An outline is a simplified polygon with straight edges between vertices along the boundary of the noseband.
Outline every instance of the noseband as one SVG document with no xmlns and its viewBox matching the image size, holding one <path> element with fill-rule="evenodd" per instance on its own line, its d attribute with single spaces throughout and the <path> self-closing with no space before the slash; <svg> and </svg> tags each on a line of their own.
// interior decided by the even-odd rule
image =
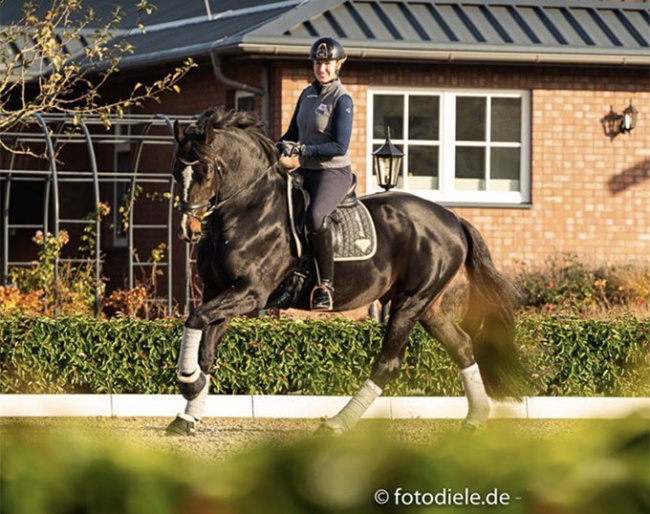
<svg viewBox="0 0 650 514">
<path fill-rule="evenodd" d="M 201 220 L 208 216 L 215 210 L 216 206 L 211 199 L 203 202 L 196 203 L 190 204 L 188 202 L 182 201 L 180 202 L 179 207 L 182 213 L 194 218 Z M 207 209 L 203 214 L 199 215 L 196 214 L 196 212 L 202 209 Z"/>
</svg>

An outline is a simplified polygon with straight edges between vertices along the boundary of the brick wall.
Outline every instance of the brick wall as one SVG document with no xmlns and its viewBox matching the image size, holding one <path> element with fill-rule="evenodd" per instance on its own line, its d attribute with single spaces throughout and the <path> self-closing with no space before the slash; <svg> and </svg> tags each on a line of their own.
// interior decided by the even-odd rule
<svg viewBox="0 0 650 514">
<path fill-rule="evenodd" d="M 476 225 L 486 239 L 499 266 L 507 270 L 519 262 L 536 263 L 558 251 L 576 252 L 598 263 L 646 259 L 650 252 L 650 87 L 647 70 L 567 67 L 521 67 L 449 64 L 384 64 L 350 61 L 343 67 L 342 78 L 355 101 L 355 128 L 350 148 L 353 165 L 363 192 L 368 159 L 366 138 L 368 86 L 378 86 L 492 89 L 522 89 L 531 91 L 531 133 L 532 207 L 528 209 L 478 208 L 456 208 L 458 213 Z M 297 61 L 247 62 L 225 62 L 224 71 L 227 76 L 254 86 L 262 86 L 262 65 L 269 68 L 269 131 L 276 139 L 287 127 L 299 94 L 313 78 L 308 61 Z M 159 103 L 149 102 L 140 113 L 164 113 L 170 116 L 195 114 L 212 105 L 232 105 L 234 91 L 217 83 L 209 63 L 204 62 L 181 82 L 181 94 L 163 94 Z M 637 128 L 629 135 L 623 134 L 611 139 L 605 135 L 600 121 L 612 108 L 620 113 L 632 98 L 639 112 Z M 152 146 L 143 153 L 141 171 L 168 171 L 172 147 Z M 123 268 L 126 257 L 124 250 L 112 250 L 108 244 L 105 272 L 113 278 L 108 289 L 123 286 Z M 21 231 L 10 239 L 13 258 L 27 260 L 33 258 L 34 246 L 29 239 L 34 234 Z M 138 208 L 138 222 L 165 223 L 166 210 L 161 203 L 142 201 Z M 139 234 L 137 244 L 141 259 L 146 260 L 150 250 L 164 239 L 154 230 Z M 147 76 L 124 76 L 109 89 L 117 96 L 131 82 L 155 79 L 160 70 L 147 70 Z M 67 188 L 63 200 L 67 206 L 77 206 L 83 216 L 93 207 L 81 198 L 74 188 Z M 178 278 L 183 275 L 184 261 L 181 251 L 185 244 L 174 239 L 174 272 Z M 98 148 L 100 167 L 112 166 L 112 151 Z M 182 302 L 182 282 L 175 279 L 176 296 Z M 104 188 L 102 200 L 112 200 L 110 188 Z M 255 97 L 255 110 L 261 112 L 261 98 Z M 26 193 L 16 195 L 16 203 L 30 196 Z M 173 224 L 177 227 L 179 215 L 175 213 Z M 104 243 L 109 241 L 107 228 Z"/>
<path fill-rule="evenodd" d="M 538 262 L 557 252 L 576 252 L 596 263 L 647 259 L 650 251 L 650 95 L 647 70 L 567 67 L 521 67 L 424 64 L 418 65 L 385 65 L 348 62 L 343 69 L 341 78 L 355 100 L 355 126 L 350 152 L 360 184 L 365 184 L 367 158 L 366 133 L 368 86 L 509 89 L 531 90 L 532 176 L 532 205 L 531 209 L 503 208 L 456 208 L 458 213 L 476 225 L 485 237 L 497 262 L 508 269 L 520 262 Z M 299 94 L 312 78 L 309 63 L 295 63 L 278 67 L 281 110 L 281 126 L 276 135 L 286 128 Z M 640 112 L 637 127 L 630 135 L 622 134 L 612 139 L 605 135 L 600 120 L 608 114 L 611 106 L 619 113 L 628 105 L 630 98 Z"/>
<path fill-rule="evenodd" d="M 536 263 L 559 251 L 576 252 L 598 263 L 646 259 L 650 251 L 650 94 L 647 70 L 564 67 L 522 67 L 449 64 L 384 64 L 350 61 L 343 67 L 342 78 L 355 101 L 355 127 L 350 148 L 354 171 L 359 176 L 360 192 L 364 192 L 368 156 L 366 138 L 368 86 L 378 86 L 492 89 L 522 89 L 531 91 L 531 133 L 532 207 L 528 209 L 514 208 L 455 208 L 456 212 L 476 225 L 486 239 L 499 266 L 507 270 L 519 262 Z M 160 103 L 150 102 L 143 112 L 173 115 L 196 114 L 211 105 L 232 105 L 234 91 L 217 83 L 209 63 L 204 63 L 181 82 L 181 94 L 169 93 L 162 96 Z M 302 61 L 274 61 L 269 64 L 269 129 L 275 139 L 286 129 L 300 93 L 312 79 L 309 62 Z M 630 135 L 623 134 L 611 139 L 605 135 L 600 121 L 612 107 L 619 113 L 627 106 L 631 97 L 639 111 L 638 126 Z M 224 66 L 225 75 L 251 85 L 262 86 L 262 62 L 232 62 Z M 172 147 L 149 147 L 143 154 L 141 170 L 161 171 L 169 168 Z M 140 202 L 138 219 L 164 223 L 165 210 L 159 202 Z M 140 234 L 137 246 L 143 259 L 161 240 L 161 234 L 151 231 Z M 183 257 L 178 251 L 184 244 L 175 240 L 175 273 L 183 275 Z M 12 239 L 12 247 L 30 247 L 28 240 L 20 244 Z M 255 97 L 255 109 L 261 113 L 261 98 Z M 118 250 L 109 260 L 124 261 Z M 120 287 L 123 281 L 116 277 L 110 287 Z M 112 89 L 117 95 L 126 82 Z M 133 75 L 130 80 L 135 82 L 144 78 Z M 174 226 L 180 217 L 175 212 Z M 147 73 L 155 78 L 155 70 Z"/>
</svg>

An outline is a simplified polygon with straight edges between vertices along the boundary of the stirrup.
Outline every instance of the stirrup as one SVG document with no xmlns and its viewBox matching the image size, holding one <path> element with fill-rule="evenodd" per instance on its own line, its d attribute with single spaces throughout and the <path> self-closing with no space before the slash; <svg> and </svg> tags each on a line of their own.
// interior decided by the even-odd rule
<svg viewBox="0 0 650 514">
<path fill-rule="evenodd" d="M 310 297 L 310 309 L 313 311 L 333 311 L 333 288 L 329 285 L 324 283 L 315 286 L 312 290 Z M 315 296 L 316 298 L 316 302 L 314 302 Z"/>
</svg>

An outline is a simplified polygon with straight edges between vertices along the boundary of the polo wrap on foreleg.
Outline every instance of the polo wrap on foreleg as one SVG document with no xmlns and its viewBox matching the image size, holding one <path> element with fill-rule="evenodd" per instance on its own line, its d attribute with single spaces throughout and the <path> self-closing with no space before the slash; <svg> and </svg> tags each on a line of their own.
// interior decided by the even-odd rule
<svg viewBox="0 0 650 514">
<path fill-rule="evenodd" d="M 382 393 L 382 389 L 371 380 L 366 380 L 361 388 L 334 418 L 341 423 L 344 429 L 351 429 L 358 421 L 375 400 Z"/>
<path fill-rule="evenodd" d="M 178 362 L 178 378 L 180 382 L 189 383 L 193 383 L 200 377 L 201 371 L 198 362 L 198 355 L 202 334 L 201 330 L 184 327 L 183 337 L 181 343 Z"/>
<path fill-rule="evenodd" d="M 202 418 L 206 409 L 206 404 L 209 390 L 210 386 L 210 377 L 207 375 L 205 375 L 205 385 L 197 397 L 187 402 L 184 414 L 190 416 L 197 421 Z"/>
<path fill-rule="evenodd" d="M 469 406 L 468 413 L 465 422 L 472 424 L 484 425 L 488 418 L 490 410 L 490 404 L 481 375 L 478 365 L 476 363 L 460 371 L 460 378 L 465 391 Z"/>
</svg>

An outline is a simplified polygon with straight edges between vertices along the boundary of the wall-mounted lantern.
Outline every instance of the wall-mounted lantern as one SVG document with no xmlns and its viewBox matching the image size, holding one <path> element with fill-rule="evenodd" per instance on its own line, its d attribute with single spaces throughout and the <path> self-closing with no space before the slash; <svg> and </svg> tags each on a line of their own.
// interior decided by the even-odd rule
<svg viewBox="0 0 650 514">
<path fill-rule="evenodd" d="M 387 136 L 383 145 L 372 153 L 373 159 L 373 168 L 376 175 L 379 186 L 388 191 L 396 186 L 399 178 L 402 159 L 404 154 L 397 147 L 393 145 L 390 139 L 390 127 L 387 127 Z"/>
<path fill-rule="evenodd" d="M 634 107 L 631 100 L 629 106 L 624 110 L 622 114 L 621 123 L 619 129 L 621 133 L 629 133 L 635 128 L 638 114 L 638 110 Z"/>
</svg>

